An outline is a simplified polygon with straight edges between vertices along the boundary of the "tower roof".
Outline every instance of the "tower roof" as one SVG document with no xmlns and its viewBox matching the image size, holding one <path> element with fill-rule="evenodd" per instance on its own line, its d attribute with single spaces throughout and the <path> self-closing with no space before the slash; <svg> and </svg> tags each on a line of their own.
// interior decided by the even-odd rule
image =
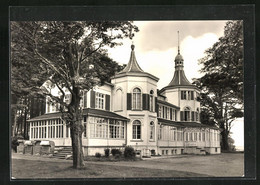
<svg viewBox="0 0 260 185">
<path fill-rule="evenodd" d="M 174 75 L 171 81 L 168 85 L 169 86 L 164 87 L 161 91 L 165 90 L 166 89 L 171 89 L 177 87 L 183 86 L 187 87 L 195 87 L 194 85 L 190 83 L 188 79 L 186 77 L 184 70 L 184 61 L 183 57 L 180 53 L 179 40 L 179 30 L 178 33 L 178 52 L 176 56 L 174 61 L 175 63 L 175 70 Z"/>
<path fill-rule="evenodd" d="M 131 52 L 130 59 L 126 67 L 120 72 L 118 73 L 131 72 L 144 72 L 138 64 L 136 59 L 134 49 L 135 47 L 132 43 L 131 48 L 132 51 Z"/>
<path fill-rule="evenodd" d="M 143 71 L 137 62 L 135 55 L 135 51 L 134 50 L 135 47 L 132 43 L 131 48 L 131 50 L 130 59 L 127 65 L 123 70 L 118 73 L 113 77 L 111 78 L 117 78 L 125 76 L 133 76 L 144 77 L 148 77 L 158 82 L 159 78 L 158 78 L 155 76 Z"/>
</svg>

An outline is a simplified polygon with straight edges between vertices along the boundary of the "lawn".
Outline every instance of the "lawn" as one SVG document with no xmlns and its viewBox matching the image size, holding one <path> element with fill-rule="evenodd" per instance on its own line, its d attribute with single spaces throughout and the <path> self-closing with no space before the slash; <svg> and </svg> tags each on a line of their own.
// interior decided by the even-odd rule
<svg viewBox="0 0 260 185">
<path fill-rule="evenodd" d="M 100 164 L 94 163 L 96 164 L 86 162 L 84 169 L 76 170 L 72 168 L 72 163 L 66 162 L 45 161 L 41 161 L 21 159 L 12 159 L 12 177 L 18 179 L 34 179 L 57 178 L 131 178 L 144 177 L 148 178 L 159 177 L 206 177 L 207 175 L 195 173 L 172 170 L 151 169 L 136 167 L 130 167 L 124 166 L 108 165 L 100 163 Z"/>
</svg>

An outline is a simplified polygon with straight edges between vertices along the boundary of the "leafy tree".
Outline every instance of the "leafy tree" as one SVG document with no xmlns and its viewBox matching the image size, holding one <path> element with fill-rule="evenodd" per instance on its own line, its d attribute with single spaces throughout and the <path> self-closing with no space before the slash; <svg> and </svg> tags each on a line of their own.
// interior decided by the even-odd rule
<svg viewBox="0 0 260 185">
<path fill-rule="evenodd" d="M 138 28 L 129 21 L 111 21 L 93 22 L 89 21 L 69 22 L 61 22 L 57 21 L 47 22 L 11 22 L 12 52 L 17 54 L 17 58 L 22 59 L 23 62 L 28 62 L 36 72 L 29 84 L 41 84 L 47 80 L 45 84 L 41 86 L 28 87 L 30 91 L 34 91 L 41 95 L 49 96 L 51 100 L 60 105 L 60 109 L 66 122 L 70 126 L 73 155 L 73 168 L 81 168 L 84 164 L 82 146 L 82 135 L 84 126 L 82 124 L 82 111 L 80 108 L 80 102 L 83 90 L 89 91 L 93 86 L 104 83 L 112 75 L 119 69 L 118 65 L 107 56 L 104 46 L 114 47 L 120 44 L 119 40 L 125 37 L 133 37 Z M 67 103 L 63 101 L 67 90 L 71 95 L 71 101 Z M 50 90 L 54 87 L 59 89 L 59 95 L 53 95 Z"/>
<path fill-rule="evenodd" d="M 228 139 L 232 123 L 237 117 L 243 117 L 243 46 L 243 26 L 242 21 L 228 21 L 225 26 L 224 31 L 224 36 L 220 38 L 213 46 L 205 51 L 206 56 L 198 61 L 203 67 L 200 71 L 205 74 L 200 78 L 195 80 L 195 84 L 200 88 L 202 93 L 200 98 L 201 106 L 202 123 L 219 126 L 222 130 L 221 134 L 222 136 L 221 145 L 223 150 L 229 150 Z"/>
</svg>

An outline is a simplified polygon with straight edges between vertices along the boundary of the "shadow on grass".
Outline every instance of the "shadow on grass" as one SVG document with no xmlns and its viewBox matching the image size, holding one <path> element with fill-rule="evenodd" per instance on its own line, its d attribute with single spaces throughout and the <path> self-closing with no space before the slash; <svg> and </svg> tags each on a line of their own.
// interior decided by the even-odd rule
<svg viewBox="0 0 260 185">
<path fill-rule="evenodd" d="M 52 178 L 50 179 L 57 178 L 152 178 L 157 177 L 155 178 L 166 177 L 205 177 L 208 175 L 180 171 L 170 170 L 150 169 L 138 167 L 118 166 L 114 165 L 98 164 L 94 164 L 86 163 L 84 167 L 80 169 L 74 169 L 71 163 L 64 162 L 64 163 L 60 162 L 56 162 L 36 161 L 20 159 L 14 159 L 12 167 L 12 177 L 15 177 L 17 179 L 41 179 Z"/>
</svg>

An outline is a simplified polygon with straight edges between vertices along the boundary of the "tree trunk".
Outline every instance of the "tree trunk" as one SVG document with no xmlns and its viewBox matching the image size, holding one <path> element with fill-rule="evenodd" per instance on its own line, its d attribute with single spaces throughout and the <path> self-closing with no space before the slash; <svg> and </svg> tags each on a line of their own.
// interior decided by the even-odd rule
<svg viewBox="0 0 260 185">
<path fill-rule="evenodd" d="M 224 150 L 228 151 L 229 149 L 228 138 L 228 134 L 226 130 L 223 130 L 221 133 L 222 139 L 221 146 L 222 150 Z"/>
<path fill-rule="evenodd" d="M 82 147 L 82 130 L 80 121 L 77 122 L 72 125 L 71 130 L 71 138 L 72 142 L 73 160 L 73 168 L 82 168 L 84 165 L 84 157 Z"/>
<path fill-rule="evenodd" d="M 82 115 L 80 109 L 80 92 L 79 88 L 75 87 L 73 87 L 73 93 L 70 104 L 71 106 L 69 111 L 72 113 L 73 117 L 71 121 L 70 120 L 71 132 L 72 147 L 73 155 L 73 167 L 76 168 L 82 168 L 84 165 L 84 159 L 82 147 L 82 136 L 83 130 L 82 119 Z"/>
<path fill-rule="evenodd" d="M 17 108 L 14 108 L 13 111 L 14 116 L 13 123 L 12 134 L 13 138 L 16 134 L 17 122 Z"/>
</svg>

